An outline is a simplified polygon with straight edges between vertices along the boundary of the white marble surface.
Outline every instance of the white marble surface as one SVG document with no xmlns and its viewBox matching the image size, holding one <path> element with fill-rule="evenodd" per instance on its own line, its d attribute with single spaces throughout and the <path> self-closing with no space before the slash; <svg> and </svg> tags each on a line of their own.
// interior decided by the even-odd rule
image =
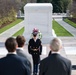
<svg viewBox="0 0 76 75">
<path fill-rule="evenodd" d="M 76 47 L 64 47 L 65 53 L 68 55 L 76 55 Z"/>
<path fill-rule="evenodd" d="M 32 28 L 38 28 L 42 33 L 45 32 L 51 32 L 50 34 L 52 34 L 52 10 L 53 8 L 52 9 L 52 4 L 50 3 L 29 3 L 24 6 L 25 18 L 24 16 L 25 20 L 24 18 L 25 24 L 25 30 L 26 28 L 25 32 L 27 32 L 32 33 L 30 32 L 34 29 Z"/>
<path fill-rule="evenodd" d="M 31 34 L 33 29 L 35 28 L 39 29 L 42 34 L 42 40 L 46 40 L 47 40 L 47 38 L 48 36 L 48 40 L 51 40 L 49 39 L 54 36 L 54 32 L 52 30 L 52 12 L 53 8 L 51 3 L 29 3 L 24 6 L 24 11 L 25 15 L 24 18 L 25 26 L 25 30 L 23 35 L 25 36 L 26 40 L 30 39 L 30 34 Z M 49 41 L 46 41 L 48 44 Z M 43 41 L 41 41 L 43 42 L 45 41 Z"/>
<path fill-rule="evenodd" d="M 7 48 L 1 47 L 0 48 L 0 55 L 4 56 L 5 55 L 8 53 L 6 49 Z"/>
<path fill-rule="evenodd" d="M 52 4 L 51 3 L 29 3 L 24 6 L 24 12 L 25 12 L 25 28 L 28 29 L 28 32 L 31 32 L 33 30 L 33 28 L 35 28 L 35 27 L 39 29 L 40 28 L 40 31 L 43 31 L 44 32 L 42 27 L 41 28 L 36 25 L 43 26 L 44 27 L 44 26 L 46 27 L 47 26 L 48 28 L 45 28 L 45 32 L 49 31 L 48 29 L 49 29 L 50 26 L 50 32 L 52 28 Z M 32 26 L 30 27 L 30 26 Z M 27 31 L 25 30 L 27 32 Z M 36 26 L 37 26 L 37 27 Z M 26 27 L 27 27 L 27 28 Z M 31 28 L 32 27 L 32 28 Z"/>
<path fill-rule="evenodd" d="M 42 51 L 42 55 L 46 55 L 47 51 L 46 53 L 46 46 L 43 46 Z"/>
</svg>

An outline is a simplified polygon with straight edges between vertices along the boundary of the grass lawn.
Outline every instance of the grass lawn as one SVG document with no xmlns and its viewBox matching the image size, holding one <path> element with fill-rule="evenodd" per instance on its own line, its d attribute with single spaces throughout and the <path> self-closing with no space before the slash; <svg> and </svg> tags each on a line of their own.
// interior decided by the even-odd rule
<svg viewBox="0 0 76 75">
<path fill-rule="evenodd" d="M 21 29 L 12 36 L 15 36 L 22 35 L 24 31 L 24 27 Z"/>
<path fill-rule="evenodd" d="M 74 36 L 70 33 L 60 25 L 54 20 L 53 21 L 53 29 L 54 29 L 57 36 Z"/>
<path fill-rule="evenodd" d="M 70 33 L 60 25 L 54 20 L 53 21 L 53 29 L 54 29 L 57 36 L 74 36 Z M 14 34 L 13 36 L 22 35 L 24 31 L 24 26 L 23 28 Z"/>
<path fill-rule="evenodd" d="M 57 36 L 74 36 L 70 33 L 60 25 L 54 20 L 53 21 L 53 29 L 54 29 Z M 0 28 L 0 33 L 1 33 L 6 30 L 14 26 L 23 20 L 21 19 L 17 19 L 16 21 L 1 29 Z M 21 29 L 12 36 L 22 35 L 24 31 L 24 27 Z"/>
<path fill-rule="evenodd" d="M 76 28 L 76 23 L 73 22 L 68 19 L 64 19 L 65 22 Z"/>
<path fill-rule="evenodd" d="M 17 19 L 17 20 L 12 23 L 11 23 L 8 25 L 0 29 L 0 34 L 10 28 L 14 26 L 23 20 L 21 19 Z"/>
</svg>

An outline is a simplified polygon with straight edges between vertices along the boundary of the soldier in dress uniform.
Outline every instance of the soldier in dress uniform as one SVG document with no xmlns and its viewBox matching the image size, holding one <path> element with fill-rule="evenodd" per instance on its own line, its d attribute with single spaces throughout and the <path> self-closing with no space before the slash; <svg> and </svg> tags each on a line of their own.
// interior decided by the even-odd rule
<svg viewBox="0 0 76 75">
<path fill-rule="evenodd" d="M 32 55 L 33 63 L 33 74 L 36 75 L 37 75 L 38 69 L 38 65 L 40 61 L 40 56 L 42 52 L 42 49 L 41 40 L 37 38 L 38 30 L 39 29 L 34 29 L 32 35 L 33 33 L 33 39 L 32 37 L 29 41 L 28 48 L 28 52 Z"/>
</svg>

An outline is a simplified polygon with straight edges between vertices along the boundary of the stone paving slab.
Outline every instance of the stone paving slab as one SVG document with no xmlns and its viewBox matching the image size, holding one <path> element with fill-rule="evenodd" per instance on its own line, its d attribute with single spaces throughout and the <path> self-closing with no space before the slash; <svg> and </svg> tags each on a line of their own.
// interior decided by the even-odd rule
<svg viewBox="0 0 76 75">
<path fill-rule="evenodd" d="M 64 47 L 65 53 L 68 55 L 76 55 L 76 47 L 71 47 L 73 46 L 69 47 Z"/>
<path fill-rule="evenodd" d="M 74 44 L 73 42 L 72 45 L 76 44 L 76 38 L 74 37 L 75 38 L 71 37 L 58 37 L 62 40 L 63 44 L 63 47 L 61 51 L 60 52 L 61 55 L 71 60 L 72 64 L 72 65 L 76 65 L 76 55 L 70 55 L 66 54 L 64 46 L 65 47 L 67 46 L 65 44 L 67 43 L 68 44 L 67 47 L 68 47 L 72 46 L 70 45 L 73 40 Z M 44 47 L 46 47 L 46 55 L 44 52 L 41 56 L 41 60 L 48 56 L 49 50 L 50 52 L 49 44 L 43 44 Z M 27 48 L 28 48 L 26 44 L 25 45 L 24 50 L 32 64 L 32 59 L 32 58 L 30 54 L 28 52 Z M 72 70 L 72 75 L 76 75 L 76 70 Z M 4 47 L 5 46 L 1 44 L 3 44 L 2 42 L 0 45 L 0 49 L 1 51 L 2 47 Z M 0 55 L 0 57 L 3 57 L 3 55 Z M 2 45 L 2 46 L 1 47 L 1 45 Z M 3 48 L 3 49 L 4 49 L 5 48 Z M 4 51 L 3 50 L 3 52 L 4 52 Z M 5 55 L 4 54 L 4 56 L 5 56 Z M 33 66 L 34 65 L 32 65 L 32 66 Z M 33 68 L 32 67 L 32 69 L 33 69 Z"/>
</svg>

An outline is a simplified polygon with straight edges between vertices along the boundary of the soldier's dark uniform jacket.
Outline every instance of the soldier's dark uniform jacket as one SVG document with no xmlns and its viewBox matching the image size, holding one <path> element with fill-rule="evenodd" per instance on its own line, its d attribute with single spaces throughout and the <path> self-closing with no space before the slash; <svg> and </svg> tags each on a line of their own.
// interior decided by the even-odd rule
<svg viewBox="0 0 76 75">
<path fill-rule="evenodd" d="M 35 42 L 33 38 L 31 39 L 30 39 L 28 47 L 28 52 L 32 55 L 33 61 L 34 64 L 38 64 L 40 59 L 40 57 L 42 50 L 41 40 L 40 39 L 36 39 L 36 40 Z"/>
</svg>

